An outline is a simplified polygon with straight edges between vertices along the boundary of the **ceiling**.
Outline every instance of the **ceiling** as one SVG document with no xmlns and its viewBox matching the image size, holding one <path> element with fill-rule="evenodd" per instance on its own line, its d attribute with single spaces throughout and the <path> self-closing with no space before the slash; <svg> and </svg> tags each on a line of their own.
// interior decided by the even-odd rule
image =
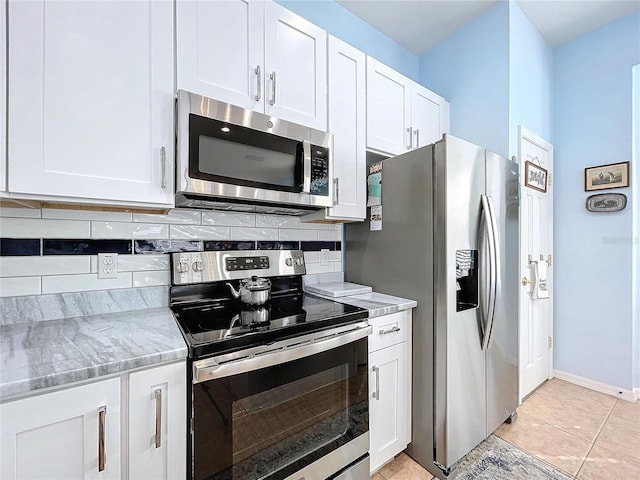
<svg viewBox="0 0 640 480">
<path fill-rule="evenodd" d="M 337 0 L 338 3 L 416 55 L 421 55 L 454 32 L 493 7 L 499 0 Z M 640 8 L 640 0 L 515 0 L 551 47 L 555 47 Z"/>
</svg>

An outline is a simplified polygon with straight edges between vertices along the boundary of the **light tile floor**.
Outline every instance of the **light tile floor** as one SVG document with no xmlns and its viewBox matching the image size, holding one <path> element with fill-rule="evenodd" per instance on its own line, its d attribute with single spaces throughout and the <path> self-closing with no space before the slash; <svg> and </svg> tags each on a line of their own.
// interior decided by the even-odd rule
<svg viewBox="0 0 640 480">
<path fill-rule="evenodd" d="M 498 436 L 548 463 L 579 480 L 640 480 L 640 402 L 631 403 L 557 379 L 552 379 L 544 384 L 525 400 L 518 410 L 519 418 L 512 424 L 504 424 L 495 432 Z M 433 478 L 429 473 L 405 454 L 402 453 L 371 477 L 372 480 L 427 480 Z"/>
</svg>

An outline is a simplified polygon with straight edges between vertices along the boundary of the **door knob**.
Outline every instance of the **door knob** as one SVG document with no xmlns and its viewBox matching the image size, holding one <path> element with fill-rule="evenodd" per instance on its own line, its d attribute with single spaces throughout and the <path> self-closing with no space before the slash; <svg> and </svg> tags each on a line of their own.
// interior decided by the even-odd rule
<svg viewBox="0 0 640 480">
<path fill-rule="evenodd" d="M 536 281 L 529 280 L 525 277 L 523 277 L 521 282 L 522 286 L 526 286 L 530 284 L 534 284 L 535 282 Z"/>
</svg>

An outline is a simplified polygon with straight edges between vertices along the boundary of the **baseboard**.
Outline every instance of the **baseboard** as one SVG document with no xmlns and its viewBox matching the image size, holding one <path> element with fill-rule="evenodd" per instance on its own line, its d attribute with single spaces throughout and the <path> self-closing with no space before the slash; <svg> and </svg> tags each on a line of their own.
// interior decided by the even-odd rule
<svg viewBox="0 0 640 480">
<path fill-rule="evenodd" d="M 554 377 L 589 389 L 613 396 L 627 401 L 634 402 L 640 398 L 640 387 L 633 390 L 628 390 L 616 387 L 583 377 L 569 373 L 557 370 L 554 370 Z"/>
</svg>

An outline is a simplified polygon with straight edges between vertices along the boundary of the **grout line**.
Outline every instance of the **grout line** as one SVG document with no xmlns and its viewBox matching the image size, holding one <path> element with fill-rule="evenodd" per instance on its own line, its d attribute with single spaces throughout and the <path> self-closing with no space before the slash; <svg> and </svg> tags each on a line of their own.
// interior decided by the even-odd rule
<svg viewBox="0 0 640 480">
<path fill-rule="evenodd" d="M 587 453 L 578 470 L 575 477 L 577 479 L 581 472 L 591 452 L 595 446 L 596 442 L 600 436 L 614 409 L 617 403 L 621 400 L 617 398 L 607 415 L 605 419 L 598 430 L 589 450 Z"/>
</svg>

